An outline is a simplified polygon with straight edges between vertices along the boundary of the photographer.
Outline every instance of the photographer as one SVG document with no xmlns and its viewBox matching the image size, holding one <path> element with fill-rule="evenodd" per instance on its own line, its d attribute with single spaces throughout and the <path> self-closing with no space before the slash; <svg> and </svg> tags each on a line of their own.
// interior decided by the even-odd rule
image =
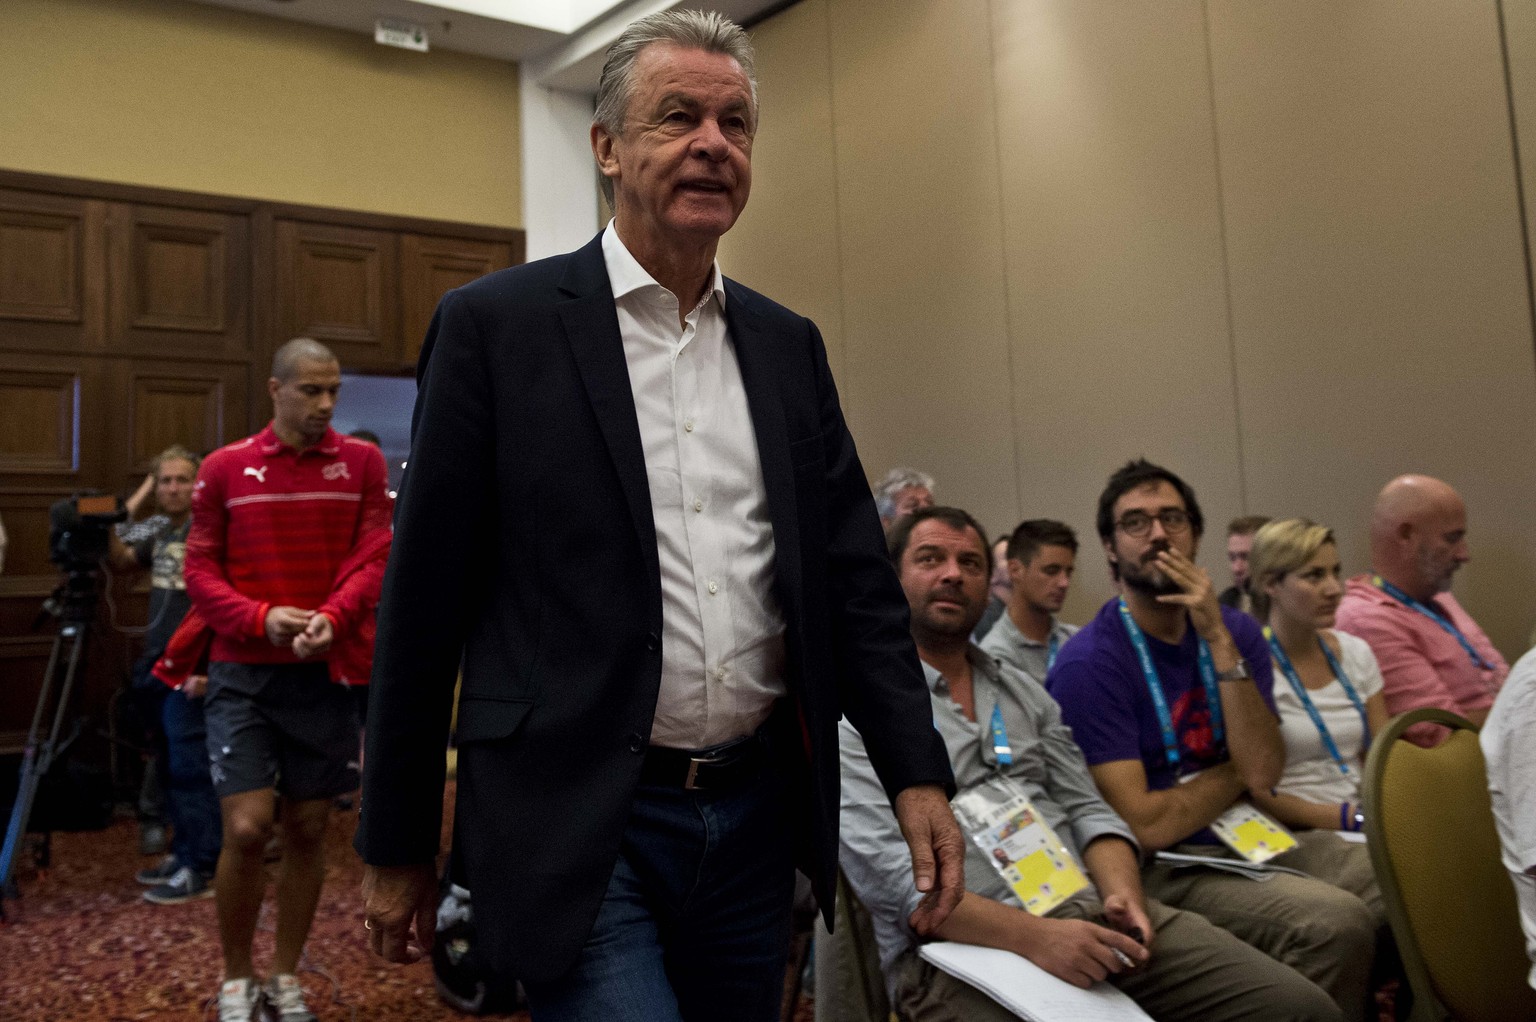
<svg viewBox="0 0 1536 1022">
<path fill-rule="evenodd" d="M 199 459 L 184 447 L 173 446 L 156 457 L 153 470 L 125 504 L 130 515 L 136 518 L 152 492 L 158 513 L 120 528 L 110 537 L 110 562 L 118 570 L 151 570 L 151 585 L 144 651 L 133 670 L 132 694 L 156 747 L 155 768 L 163 791 L 165 808 L 173 829 L 171 853 L 155 866 L 138 872 L 136 879 L 150 888 L 143 896 L 153 904 L 172 904 L 212 896 L 210 883 L 221 846 L 221 822 L 207 756 L 203 701 L 206 676 L 197 673 L 173 690 L 150 673 L 190 606 L 182 575 L 192 496 Z"/>
</svg>

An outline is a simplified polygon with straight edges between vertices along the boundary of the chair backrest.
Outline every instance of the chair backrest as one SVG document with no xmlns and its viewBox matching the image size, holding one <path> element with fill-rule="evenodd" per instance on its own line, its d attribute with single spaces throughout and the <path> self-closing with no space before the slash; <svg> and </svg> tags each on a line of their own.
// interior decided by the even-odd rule
<svg viewBox="0 0 1536 1022">
<path fill-rule="evenodd" d="M 1369 851 L 1414 997 L 1413 1019 L 1437 1018 L 1437 1003 L 1461 1022 L 1497 1022 L 1536 1019 L 1536 994 L 1526 982 L 1529 969 L 1513 886 L 1502 864 L 1483 758 L 1474 724 L 1444 710 L 1419 709 L 1395 718 L 1373 744 L 1366 763 L 1363 795 Z M 1452 729 L 1443 742 L 1429 749 L 1400 738 L 1409 727 L 1428 721 Z"/>
</svg>

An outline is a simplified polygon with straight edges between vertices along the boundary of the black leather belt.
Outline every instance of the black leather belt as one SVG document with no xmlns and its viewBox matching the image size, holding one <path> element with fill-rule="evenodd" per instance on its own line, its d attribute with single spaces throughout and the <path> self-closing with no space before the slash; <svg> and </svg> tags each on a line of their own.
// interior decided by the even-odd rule
<svg viewBox="0 0 1536 1022">
<path fill-rule="evenodd" d="M 768 762 L 768 743 L 764 735 L 758 734 L 713 748 L 701 750 L 686 750 L 657 746 L 647 747 L 640 775 L 641 783 L 652 785 L 704 791 L 723 791 L 741 786 L 758 777 Z"/>
</svg>

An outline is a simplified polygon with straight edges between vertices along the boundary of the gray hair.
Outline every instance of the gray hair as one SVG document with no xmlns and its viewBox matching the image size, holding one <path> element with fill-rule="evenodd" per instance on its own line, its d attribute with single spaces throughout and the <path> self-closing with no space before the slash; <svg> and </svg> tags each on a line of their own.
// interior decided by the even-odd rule
<svg viewBox="0 0 1536 1022">
<path fill-rule="evenodd" d="M 906 467 L 897 467 L 890 470 L 876 487 L 874 493 L 877 510 L 882 519 L 889 519 L 895 516 L 896 508 L 896 497 L 902 490 L 913 487 L 920 487 L 926 489 L 932 494 L 935 490 L 935 482 L 932 476 L 915 469 Z"/>
<path fill-rule="evenodd" d="M 311 361 L 323 363 L 339 362 L 333 352 L 319 341 L 306 337 L 297 337 L 288 341 L 278 348 L 273 357 L 271 376 L 281 382 L 287 382 L 296 375 L 299 361 Z"/>
<path fill-rule="evenodd" d="M 684 10 L 660 12 L 640 19 L 627 26 L 609 48 L 600 76 L 592 123 L 602 126 L 613 137 L 622 137 L 630 99 L 634 91 L 633 66 L 638 56 L 649 44 L 664 43 L 729 56 L 737 62 L 748 79 L 754 118 L 757 110 L 757 84 L 754 67 L 754 51 L 748 36 L 739 25 L 717 12 Z M 600 175 L 601 188 L 610 208 L 614 208 L 615 199 L 613 181 L 605 175 Z"/>
</svg>

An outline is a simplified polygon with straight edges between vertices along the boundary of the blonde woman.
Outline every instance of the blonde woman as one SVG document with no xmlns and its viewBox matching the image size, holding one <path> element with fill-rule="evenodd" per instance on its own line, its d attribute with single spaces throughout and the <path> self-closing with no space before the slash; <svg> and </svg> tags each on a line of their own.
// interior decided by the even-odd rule
<svg viewBox="0 0 1536 1022">
<path fill-rule="evenodd" d="M 1255 797 L 1265 810 L 1293 829 L 1359 831 L 1363 823 L 1360 801 L 1360 779 L 1371 736 L 1380 733 L 1387 720 L 1381 672 L 1366 641 L 1331 628 L 1344 589 L 1336 543 L 1330 529 L 1298 517 L 1271 522 L 1256 533 L 1249 563 L 1255 615 L 1264 623 L 1274 665 L 1274 693 L 1286 751 L 1286 767 L 1272 795 Z"/>
</svg>

